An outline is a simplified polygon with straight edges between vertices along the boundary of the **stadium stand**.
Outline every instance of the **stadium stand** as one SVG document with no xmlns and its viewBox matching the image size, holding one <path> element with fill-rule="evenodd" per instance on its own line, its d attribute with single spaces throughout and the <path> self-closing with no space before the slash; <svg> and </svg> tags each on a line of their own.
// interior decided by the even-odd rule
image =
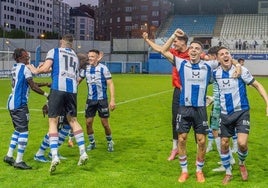
<svg viewBox="0 0 268 188">
<path fill-rule="evenodd" d="M 260 39 L 267 38 L 268 34 L 268 14 L 229 14 L 225 15 L 221 31 L 221 37 L 223 37 L 227 39 Z"/>
<path fill-rule="evenodd" d="M 159 37 L 169 37 L 177 28 L 181 28 L 182 29 L 190 36 L 210 36 L 210 38 L 213 34 L 214 28 L 216 21 L 217 17 L 214 15 L 174 15 L 172 18 L 172 22 L 171 22 L 169 27 L 164 35 Z"/>
</svg>

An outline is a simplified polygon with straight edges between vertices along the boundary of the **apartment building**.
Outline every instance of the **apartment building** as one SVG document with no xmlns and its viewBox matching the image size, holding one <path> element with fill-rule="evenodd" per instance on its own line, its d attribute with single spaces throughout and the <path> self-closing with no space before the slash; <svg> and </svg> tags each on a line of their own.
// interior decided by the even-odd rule
<svg viewBox="0 0 268 188">
<path fill-rule="evenodd" d="M 42 33 L 47 32 L 51 32 L 64 33 L 68 32 L 69 28 L 68 24 L 69 22 L 69 12 L 70 6 L 62 2 L 62 0 L 0 0 L 0 23 L 3 30 L 9 31 L 15 29 L 22 30 L 32 37 L 36 38 L 40 37 Z"/>
<path fill-rule="evenodd" d="M 158 27 L 165 21 L 169 14 L 173 13 L 174 4 L 168 0 L 130 0 L 99 0 L 99 6 L 96 12 L 96 39 L 101 40 L 108 40 L 112 38 L 140 38 L 143 31 L 147 31 L 152 39 L 153 38 Z"/>
<path fill-rule="evenodd" d="M 70 21 L 70 33 L 72 33 L 77 40 L 94 40 L 95 23 L 94 12 L 93 8 L 89 5 L 81 5 L 78 7 L 71 8 L 70 13 L 71 20 Z"/>
</svg>

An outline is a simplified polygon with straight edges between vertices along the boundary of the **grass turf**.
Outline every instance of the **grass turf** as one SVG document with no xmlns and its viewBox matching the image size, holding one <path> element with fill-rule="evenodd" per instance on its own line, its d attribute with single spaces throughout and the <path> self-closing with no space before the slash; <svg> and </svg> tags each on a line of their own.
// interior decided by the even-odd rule
<svg viewBox="0 0 268 188">
<path fill-rule="evenodd" d="M 33 167 L 33 170 L 24 171 L 15 169 L 0 161 L 0 187 L 76 187 L 121 188 L 178 187 L 222 187 L 221 182 L 225 173 L 212 172 L 212 169 L 218 167 L 217 162 L 220 160 L 214 144 L 214 150 L 206 155 L 206 162 L 204 168 L 206 183 L 200 184 L 195 182 L 195 166 L 196 146 L 193 136 L 193 132 L 190 132 L 187 144 L 190 178 L 183 184 L 176 182 L 181 170 L 177 160 L 168 162 L 167 158 L 170 152 L 172 144 L 171 121 L 171 110 L 172 88 L 170 75 L 150 75 L 114 74 L 113 78 L 115 86 L 117 107 L 115 111 L 111 113 L 110 121 L 116 150 L 112 153 L 107 152 L 107 147 L 103 129 L 97 116 L 95 120 L 94 125 L 97 148 L 89 153 L 89 163 L 85 166 L 76 166 L 79 156 L 77 146 L 69 148 L 65 142 L 59 150 L 62 155 L 69 159 L 62 160 L 54 175 L 48 173 L 50 163 L 42 163 L 34 161 L 33 157 L 38 149 L 42 139 L 48 130 L 48 120 L 42 116 L 41 108 L 45 102 L 45 98 L 31 91 L 29 102 L 30 115 L 29 132 L 29 142 L 25 152 L 24 160 Z M 246 161 L 249 177 L 248 182 L 242 182 L 237 163 L 233 169 L 233 179 L 227 187 L 245 186 L 249 188 L 266 187 L 268 182 L 267 178 L 268 174 L 267 160 L 268 156 L 267 134 L 268 130 L 267 123 L 268 117 L 265 116 L 265 105 L 255 89 L 248 87 L 248 93 L 251 105 L 251 130 L 249 138 L 249 154 Z M 1 123 L 0 128 L 0 155 L 3 159 L 7 151 L 13 129 L 12 123 L 8 112 L 5 108 L 8 95 L 11 91 L 10 80 L 1 79 L 0 112 Z M 85 131 L 84 109 L 87 90 L 85 81 L 79 86 L 78 101 L 78 119 Z M 268 79 L 263 77 L 258 79 L 268 91 Z M 49 81 L 49 78 L 35 78 L 37 82 Z M 211 85 L 208 93 L 211 94 Z M 49 91 L 48 87 L 43 89 Z"/>
</svg>

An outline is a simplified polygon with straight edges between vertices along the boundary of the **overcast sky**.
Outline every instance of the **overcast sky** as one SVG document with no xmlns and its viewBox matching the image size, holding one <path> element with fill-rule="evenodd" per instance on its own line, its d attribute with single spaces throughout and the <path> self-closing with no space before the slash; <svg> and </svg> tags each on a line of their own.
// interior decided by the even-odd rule
<svg viewBox="0 0 268 188">
<path fill-rule="evenodd" d="M 98 5 L 98 0 L 64 0 L 62 1 L 68 4 L 72 7 L 76 7 L 80 6 L 80 3 L 88 5 L 86 4 L 97 5 Z"/>
</svg>

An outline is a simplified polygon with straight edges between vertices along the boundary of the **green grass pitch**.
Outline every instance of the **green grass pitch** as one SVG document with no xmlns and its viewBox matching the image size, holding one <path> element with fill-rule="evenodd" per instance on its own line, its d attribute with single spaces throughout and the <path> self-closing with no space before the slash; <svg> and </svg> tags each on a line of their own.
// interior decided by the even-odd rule
<svg viewBox="0 0 268 188">
<path fill-rule="evenodd" d="M 221 182 L 224 176 L 222 172 L 212 172 L 212 169 L 218 167 L 217 162 L 220 160 L 214 144 L 214 150 L 206 155 L 206 162 L 204 168 L 206 182 L 202 184 L 195 183 L 195 165 L 196 147 L 193 136 L 193 131 L 189 134 L 187 146 L 190 178 L 183 184 L 176 182 L 181 170 L 177 159 L 170 162 L 166 161 L 172 147 L 171 118 L 171 102 L 173 89 L 171 85 L 171 75 L 148 75 L 114 74 L 113 79 L 115 86 L 117 107 L 115 111 L 111 112 L 110 122 L 116 150 L 112 153 L 108 153 L 103 129 L 97 116 L 95 120 L 94 125 L 97 148 L 92 151 L 88 152 L 89 160 L 87 166 L 77 166 L 79 155 L 77 146 L 70 148 L 64 142 L 59 151 L 68 160 L 62 160 L 54 175 L 48 173 L 50 163 L 40 163 L 33 160 L 34 155 L 38 149 L 42 139 L 48 130 L 48 120 L 42 116 L 41 108 L 46 101 L 44 97 L 31 91 L 29 99 L 30 118 L 29 129 L 29 142 L 25 152 L 24 160 L 33 167 L 33 170 L 24 171 L 15 169 L 3 162 L 3 158 L 6 154 L 13 129 L 12 121 L 6 108 L 7 97 L 11 91 L 10 80 L 6 79 L 0 79 L 1 92 L 0 97 L 0 155 L 1 159 L 0 166 L 0 187 L 9 188 L 39 187 L 64 188 L 70 187 L 111 188 L 158 188 L 189 187 L 222 187 Z M 251 106 L 251 130 L 249 138 L 249 154 L 246 162 L 250 179 L 246 182 L 242 182 L 237 164 L 233 168 L 233 179 L 227 187 L 237 187 L 258 188 L 267 187 L 268 181 L 268 119 L 265 115 L 265 105 L 262 98 L 254 88 L 248 87 L 248 94 Z M 86 99 L 87 89 L 85 81 L 79 86 L 78 97 L 78 120 L 85 130 L 84 108 Z M 268 77 L 257 78 L 268 91 Z M 48 78 L 34 78 L 39 82 L 51 80 Z M 212 93 L 211 85 L 208 94 Z M 42 88 L 48 92 L 50 88 Z M 237 162 L 237 155 L 234 156 Z"/>
</svg>

